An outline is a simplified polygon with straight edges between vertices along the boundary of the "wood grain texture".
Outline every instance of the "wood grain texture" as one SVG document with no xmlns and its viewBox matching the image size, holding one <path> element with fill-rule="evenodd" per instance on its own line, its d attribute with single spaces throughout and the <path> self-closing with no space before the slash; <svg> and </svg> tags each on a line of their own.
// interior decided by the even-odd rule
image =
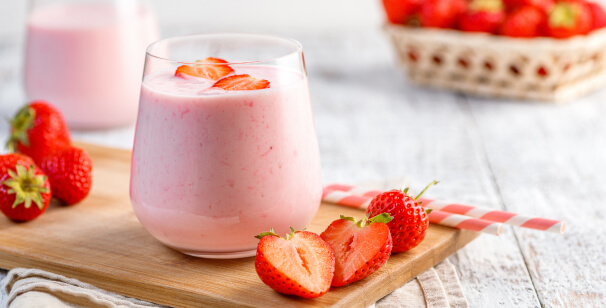
<svg viewBox="0 0 606 308">
<path fill-rule="evenodd" d="M 518 229 L 515 233 L 542 305 L 548 307 L 606 307 L 606 217 L 604 213 L 604 202 L 606 198 L 606 123 L 603 119 L 606 109 L 603 93 L 596 93 L 572 104 L 555 108 L 532 104 L 513 106 L 504 102 L 494 101 L 488 106 L 485 101 L 478 99 L 469 99 L 469 104 L 481 133 L 489 164 L 494 175 L 506 209 L 515 212 L 530 212 L 543 217 L 556 217 L 567 222 L 567 229 L 564 236 Z"/>
<path fill-rule="evenodd" d="M 6 268 L 23 267 L 34 267 L 71 277 L 117 293 L 158 303 L 182 307 L 248 306 L 252 307 L 305 306 L 366 307 L 438 263 L 476 237 L 477 233 L 432 225 L 424 241 L 417 247 L 409 252 L 393 255 L 385 266 L 367 279 L 348 286 L 334 289 L 322 297 L 312 300 L 304 300 L 280 295 L 264 285 L 258 277 L 254 269 L 254 258 L 227 260 L 213 260 L 194 258 L 166 248 L 150 236 L 138 222 L 130 205 L 128 190 L 131 153 L 127 151 L 81 144 L 91 155 L 94 164 L 93 189 L 86 200 L 74 207 L 64 207 L 54 204 L 41 218 L 29 223 L 13 223 L 6 219 L 0 220 L 0 267 Z M 308 228 L 319 233 L 341 214 L 358 217 L 364 215 L 362 211 L 324 204 Z"/>
<path fill-rule="evenodd" d="M 440 184 L 430 189 L 425 196 L 483 205 L 498 209 L 503 209 L 490 169 L 487 164 L 477 126 L 473 123 L 470 111 L 464 98 L 447 92 L 422 89 L 408 84 L 400 71 L 386 59 L 390 59 L 389 47 L 378 37 L 354 44 L 353 37 L 348 40 L 349 46 L 338 40 L 328 40 L 327 46 L 306 53 L 310 83 L 320 145 L 325 182 L 364 183 L 372 186 L 376 183 L 383 183 L 385 189 L 401 188 L 403 176 L 413 179 L 412 186 L 418 191 L 432 180 L 440 180 Z M 504 307 L 534 307 L 540 305 L 527 269 L 514 236 L 510 230 L 502 237 L 482 236 L 449 259 L 457 266 L 464 291 L 472 307 L 491 307 L 497 304 Z M 357 53 L 347 52 L 353 45 Z"/>
</svg>

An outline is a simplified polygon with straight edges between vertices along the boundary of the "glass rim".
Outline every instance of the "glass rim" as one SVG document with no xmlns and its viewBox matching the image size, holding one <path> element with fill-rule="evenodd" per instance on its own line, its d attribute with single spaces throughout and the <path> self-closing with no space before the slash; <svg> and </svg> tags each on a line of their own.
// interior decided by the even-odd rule
<svg viewBox="0 0 606 308">
<path fill-rule="evenodd" d="M 216 63 L 216 65 L 232 65 L 251 64 L 266 63 L 288 57 L 294 54 L 302 53 L 303 49 L 302 44 L 297 40 L 276 35 L 260 34 L 255 33 L 233 32 L 211 32 L 209 33 L 199 33 L 180 35 L 173 36 L 161 39 L 150 44 L 146 49 L 146 56 L 148 56 L 160 60 L 177 64 L 192 65 L 201 64 L 197 62 L 180 61 L 155 55 L 150 51 L 159 44 L 178 39 L 187 39 L 217 36 L 239 36 L 254 37 L 274 39 L 292 44 L 295 48 L 295 50 L 280 56 L 268 59 L 249 61 L 232 62 L 222 63 Z"/>
</svg>

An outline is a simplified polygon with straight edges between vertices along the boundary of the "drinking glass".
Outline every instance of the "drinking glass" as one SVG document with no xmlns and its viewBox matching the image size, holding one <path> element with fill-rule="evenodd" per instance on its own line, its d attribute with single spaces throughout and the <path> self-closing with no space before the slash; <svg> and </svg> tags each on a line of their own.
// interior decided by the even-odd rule
<svg viewBox="0 0 606 308">
<path fill-rule="evenodd" d="M 254 256 L 258 241 L 254 236 L 273 227 L 278 234 L 285 234 L 291 227 L 300 230 L 309 224 L 319 207 L 322 189 L 319 151 L 312 113 L 308 83 L 301 44 L 291 39 L 256 34 L 198 34 L 169 38 L 157 42 L 148 47 L 141 91 L 131 170 L 130 195 L 135 214 L 148 232 L 165 245 L 192 256 L 212 258 L 234 258 Z M 194 67 L 208 57 L 221 58 L 238 75 L 243 74 L 270 81 L 269 88 L 237 91 L 225 91 L 212 87 L 215 80 L 175 75 L 176 69 L 183 65 Z"/>
<path fill-rule="evenodd" d="M 136 118 L 141 77 L 144 60 L 143 55 L 148 45 L 159 38 L 159 33 L 156 18 L 146 1 L 136 0 L 31 0 L 27 23 L 27 34 L 25 64 L 25 89 L 29 100 L 45 100 L 56 106 L 62 111 L 69 126 L 73 128 L 87 129 L 106 128 L 133 124 Z"/>
</svg>

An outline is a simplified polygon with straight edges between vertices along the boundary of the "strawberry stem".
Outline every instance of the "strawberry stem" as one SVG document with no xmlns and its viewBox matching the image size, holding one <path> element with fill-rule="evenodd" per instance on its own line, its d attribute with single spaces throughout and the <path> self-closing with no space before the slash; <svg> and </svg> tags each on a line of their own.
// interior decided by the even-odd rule
<svg viewBox="0 0 606 308">
<path fill-rule="evenodd" d="M 414 199 L 415 201 L 419 199 L 427 189 L 431 186 L 439 183 L 440 182 L 433 180 L 435 181 L 433 181 L 426 186 L 424 190 L 419 193 Z"/>
<path fill-rule="evenodd" d="M 290 240 L 293 236 L 294 238 L 294 236 L 296 232 L 293 227 L 290 227 L 291 233 L 287 233 L 285 238 L 287 239 L 285 240 Z"/>
</svg>

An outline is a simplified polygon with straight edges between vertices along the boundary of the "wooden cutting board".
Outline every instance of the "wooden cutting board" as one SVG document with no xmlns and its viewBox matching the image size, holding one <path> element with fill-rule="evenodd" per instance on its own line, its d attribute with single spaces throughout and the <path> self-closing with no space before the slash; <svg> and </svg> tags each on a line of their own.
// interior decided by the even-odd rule
<svg viewBox="0 0 606 308">
<path fill-rule="evenodd" d="M 26 223 L 14 223 L 0 216 L 0 268 L 12 269 L 18 267 L 37 268 L 74 278 L 117 293 L 161 304 L 180 307 L 206 307 L 229 306 L 264 307 L 301 307 L 305 306 L 366 307 L 438 263 L 475 238 L 477 233 L 434 225 L 430 226 L 426 238 L 419 246 L 408 252 L 392 255 L 386 265 L 365 280 L 343 287 L 333 289 L 320 298 L 307 300 L 278 294 L 261 282 L 254 269 L 254 258 L 227 260 L 213 260 L 191 257 L 165 247 L 148 234 L 139 223 L 131 208 L 129 197 L 130 152 L 97 146 L 81 144 L 90 154 L 94 162 L 93 188 L 86 200 L 76 206 L 66 207 L 53 203 L 43 215 L 34 221 Z M 363 215 L 362 211 L 323 203 L 308 230 L 319 233 L 341 214 L 359 217 Z"/>
</svg>

